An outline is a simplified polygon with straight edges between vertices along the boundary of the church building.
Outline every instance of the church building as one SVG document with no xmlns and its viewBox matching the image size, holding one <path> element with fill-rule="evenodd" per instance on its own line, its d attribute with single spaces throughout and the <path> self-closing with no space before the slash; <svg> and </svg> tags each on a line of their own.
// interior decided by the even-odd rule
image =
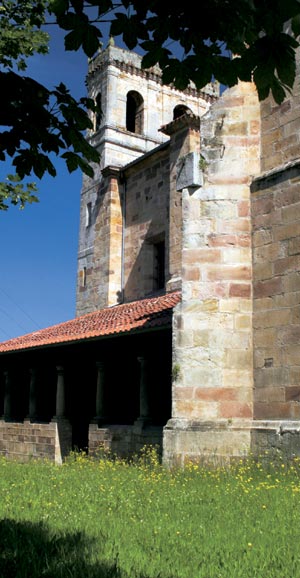
<svg viewBox="0 0 300 578">
<path fill-rule="evenodd" d="M 0 455 L 26 460 L 32 457 L 46 457 L 60 463 L 72 449 L 83 449 L 92 455 L 103 449 L 128 457 L 147 444 L 159 446 L 165 466 L 183 466 L 188 460 L 223 462 L 268 450 L 284 456 L 300 455 L 300 76 L 293 93 L 279 106 L 270 97 L 260 104 L 253 84 L 244 82 L 219 94 L 219 85 L 212 83 L 199 92 L 193 85 L 183 91 L 162 84 L 160 68 L 141 69 L 141 56 L 110 44 L 89 61 L 87 79 L 88 95 L 98 103 L 103 113 L 95 115 L 88 139 L 100 153 L 100 165 L 94 167 L 94 179 L 84 176 L 81 194 L 76 317 L 69 321 L 0 343 Z"/>
</svg>

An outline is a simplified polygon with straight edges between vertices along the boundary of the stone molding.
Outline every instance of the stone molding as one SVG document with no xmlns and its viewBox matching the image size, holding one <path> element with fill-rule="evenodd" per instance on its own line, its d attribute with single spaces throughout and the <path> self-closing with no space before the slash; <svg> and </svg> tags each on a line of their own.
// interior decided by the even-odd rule
<svg viewBox="0 0 300 578">
<path fill-rule="evenodd" d="M 147 80 L 152 80 L 161 85 L 163 84 L 162 80 L 162 76 L 159 72 L 152 69 L 142 69 L 130 63 L 126 63 L 113 58 L 106 58 L 101 61 L 97 59 L 89 64 L 88 80 L 94 76 L 97 72 L 102 70 L 108 66 L 115 66 L 119 70 L 128 74 L 135 75 Z M 179 92 L 196 97 L 200 98 L 210 103 L 215 102 L 219 97 L 205 92 L 192 87 L 188 87 L 184 90 Z M 169 85 L 170 90 L 179 91 L 173 85 Z"/>
</svg>

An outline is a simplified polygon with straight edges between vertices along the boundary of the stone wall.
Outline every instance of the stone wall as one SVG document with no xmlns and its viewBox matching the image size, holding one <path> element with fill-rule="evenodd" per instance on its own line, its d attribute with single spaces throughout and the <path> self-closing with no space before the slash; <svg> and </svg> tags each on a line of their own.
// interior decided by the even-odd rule
<svg viewBox="0 0 300 578">
<path fill-rule="evenodd" d="M 119 209 L 122 203 L 123 186 L 115 182 L 108 192 L 106 178 L 103 178 L 103 171 L 110 167 L 123 168 L 168 140 L 167 136 L 159 130 L 162 124 L 172 121 L 175 107 L 181 105 L 188 107 L 193 113 L 199 116 L 204 114 L 216 97 L 218 86 L 208 85 L 202 93 L 191 87 L 183 92 L 162 84 L 160 71 L 157 67 L 147 71 L 141 69 L 141 56 L 123 49 L 110 45 L 89 64 L 89 71 L 87 80 L 89 96 L 95 99 L 100 92 L 103 115 L 99 129 L 89 133 L 90 143 L 100 152 L 100 166 L 94 166 L 94 179 L 84 176 L 81 194 L 76 307 L 76 314 L 80 315 L 121 301 L 123 288 L 119 277 L 119 257 L 123 249 L 119 221 L 120 213 Z M 158 169 L 163 168 L 164 175 L 166 166 L 153 167 L 140 178 L 145 180 L 138 192 L 140 184 L 133 181 L 133 195 L 141 193 L 140 202 L 145 200 L 144 215 L 153 225 L 154 219 L 150 215 L 151 199 L 157 206 L 153 206 L 155 218 L 157 214 L 157 207 L 159 203 L 165 216 L 164 194 L 165 181 L 158 176 Z M 140 135 L 126 130 L 126 117 L 127 95 L 129 91 L 136 91 L 143 98 L 143 129 Z M 128 299 L 146 295 L 151 289 L 150 274 L 147 269 L 147 282 L 143 269 L 139 286 L 135 285 L 139 269 L 135 266 L 133 286 L 129 281 L 127 289 Z M 127 281 L 133 268 L 132 258 L 127 256 Z M 136 210 L 132 208 L 132 200 L 129 199 L 128 214 L 130 218 L 136 216 Z M 87 208 L 90 203 L 91 221 L 87 227 L 86 218 Z M 141 234 L 145 234 L 144 228 L 149 228 L 149 224 L 142 225 Z M 111 231 L 116 235 L 111 243 Z M 120 187 L 118 200 L 116 187 Z M 152 260 L 146 256 L 146 262 Z M 133 228 L 134 236 L 137 229 Z M 146 209 L 146 195 L 148 199 Z"/>
<path fill-rule="evenodd" d="M 174 372 L 172 417 L 164 431 L 164 458 L 167 463 L 183 463 L 186 459 L 209 456 L 217 460 L 231 455 L 243 455 L 250 450 L 250 423 L 253 413 L 252 287 L 251 223 L 250 214 L 250 184 L 253 176 L 259 173 L 260 129 L 258 100 L 253 85 L 242 84 L 225 92 L 222 97 L 200 121 L 200 165 L 203 170 L 203 186 L 187 187 L 182 190 L 182 218 L 183 222 L 182 259 L 182 303 L 176 307 L 174 320 L 173 363 Z"/>
<path fill-rule="evenodd" d="M 125 181 L 124 188 L 125 201 L 124 224 L 125 229 L 124 250 L 124 300 L 129 301 L 143 297 L 152 292 L 155 288 L 153 284 L 154 278 L 154 245 L 159 241 L 168 241 L 167 235 L 169 219 L 169 148 L 166 144 L 162 149 L 150 154 L 124 172 Z M 166 277 L 168 277 L 168 263 L 166 263 Z"/>
<path fill-rule="evenodd" d="M 262 173 L 259 178 L 254 180 L 252 187 L 253 265 L 254 307 L 254 350 L 255 376 L 254 415 L 257 419 L 295 420 L 300 418 L 300 222 L 300 92 L 299 51 L 298 56 L 298 75 L 293 94 L 280 106 L 276 105 L 270 96 L 261 106 L 262 116 Z"/>
<path fill-rule="evenodd" d="M 33 458 L 42 459 L 47 459 L 59 464 L 62 463 L 63 458 L 71 451 L 71 430 L 69 422 L 65 419 L 59 423 L 54 421 L 47 424 L 31 423 L 28 419 L 21 423 L 11 422 L 6 422 L 0 419 L 0 454 L 10 459 L 16 459 L 20 461 L 27 461 Z"/>
<path fill-rule="evenodd" d="M 99 427 L 95 424 L 90 424 L 89 429 L 89 454 L 97 456 L 102 455 L 103 451 L 118 455 L 120 457 L 126 458 L 138 453 L 146 445 L 151 445 L 156 447 L 160 453 L 162 445 L 162 427 L 154 427 L 149 426 L 144 429 L 138 428 L 134 426 L 119 425 L 103 427 Z"/>
<path fill-rule="evenodd" d="M 292 167 L 268 178 L 256 182 L 252 195 L 253 234 L 254 318 L 255 368 L 255 417 L 259 419 L 273 418 L 284 419 L 300 419 L 300 349 L 299 345 L 300 331 L 300 230 L 299 226 L 300 210 L 299 194 L 300 172 L 300 161 L 298 167 Z"/>
<path fill-rule="evenodd" d="M 281 167 L 287 163 L 299 158 L 300 142 L 300 51 L 298 48 L 296 66 L 297 74 L 292 94 L 288 94 L 283 103 L 279 105 L 275 102 L 271 96 L 261 104 L 262 133 L 261 146 L 261 169 L 262 173 Z"/>
</svg>

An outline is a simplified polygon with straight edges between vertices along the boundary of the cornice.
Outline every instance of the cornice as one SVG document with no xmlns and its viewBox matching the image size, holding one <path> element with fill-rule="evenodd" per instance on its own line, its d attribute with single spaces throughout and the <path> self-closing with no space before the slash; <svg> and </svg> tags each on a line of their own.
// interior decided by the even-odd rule
<svg viewBox="0 0 300 578">
<path fill-rule="evenodd" d="M 147 80 L 152 80 L 158 84 L 163 85 L 161 73 L 160 75 L 157 69 L 141 69 L 131 63 L 127 63 L 113 58 L 104 58 L 100 61 L 96 59 L 90 63 L 88 72 L 87 83 L 92 80 L 96 73 L 108 66 L 113 66 L 122 72 L 133 75 L 138 76 Z M 187 95 L 202 99 L 210 103 L 215 102 L 219 98 L 216 96 L 205 92 L 192 87 L 188 87 L 181 92 L 172 85 L 168 85 L 171 90 L 177 91 Z"/>
</svg>

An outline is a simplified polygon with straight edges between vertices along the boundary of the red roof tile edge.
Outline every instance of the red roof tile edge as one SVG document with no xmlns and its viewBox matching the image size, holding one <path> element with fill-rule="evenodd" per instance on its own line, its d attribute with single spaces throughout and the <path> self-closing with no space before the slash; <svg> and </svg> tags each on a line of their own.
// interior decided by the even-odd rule
<svg viewBox="0 0 300 578">
<path fill-rule="evenodd" d="M 20 350 L 73 341 L 82 340 L 109 335 L 125 333 L 143 328 L 145 329 L 155 327 L 167 325 L 170 321 L 170 314 L 175 306 L 181 301 L 181 291 L 175 291 L 158 296 L 139 300 L 109 307 L 89 313 L 71 320 L 18 337 L 0 343 L 0 353 L 10 352 Z"/>
</svg>

